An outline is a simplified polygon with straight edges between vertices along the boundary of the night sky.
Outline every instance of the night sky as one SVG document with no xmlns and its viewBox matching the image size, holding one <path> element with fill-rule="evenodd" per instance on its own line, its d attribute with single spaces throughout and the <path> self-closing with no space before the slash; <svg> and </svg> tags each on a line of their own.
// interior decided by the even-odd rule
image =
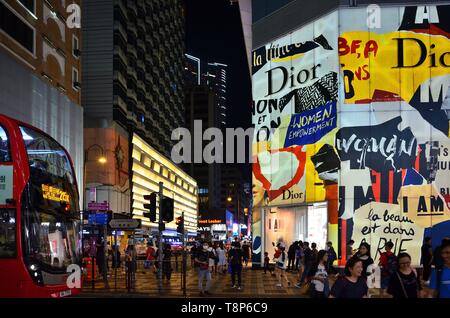
<svg viewBox="0 0 450 318">
<path fill-rule="evenodd" d="M 227 127 L 241 127 L 246 128 L 251 126 L 251 84 L 246 55 L 244 39 L 240 17 L 239 8 L 237 4 L 231 5 L 229 0 L 186 0 L 185 14 L 186 18 L 186 52 L 201 59 L 202 63 L 213 62 L 223 63 L 228 65 L 227 81 Z"/>
</svg>

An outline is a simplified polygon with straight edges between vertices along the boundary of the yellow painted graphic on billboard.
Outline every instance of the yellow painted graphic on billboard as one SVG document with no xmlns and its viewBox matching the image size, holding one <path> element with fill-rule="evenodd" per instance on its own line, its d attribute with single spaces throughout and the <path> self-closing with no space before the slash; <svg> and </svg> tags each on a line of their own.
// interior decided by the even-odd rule
<svg viewBox="0 0 450 318">
<path fill-rule="evenodd" d="M 431 227 L 439 223 L 450 220 L 450 211 L 444 198 L 439 194 L 434 185 L 430 184 L 425 185 L 405 186 L 401 188 L 399 196 L 400 211 L 414 221 L 414 223 L 423 228 Z"/>
<path fill-rule="evenodd" d="M 409 102 L 422 83 L 431 78 L 450 74 L 450 41 L 447 37 L 405 31 L 401 31 L 379 34 L 363 31 L 343 32 L 338 40 L 339 48 L 339 58 L 344 77 L 345 97 L 345 104 L 369 103 L 374 99 L 379 101 L 402 100 Z"/>
</svg>

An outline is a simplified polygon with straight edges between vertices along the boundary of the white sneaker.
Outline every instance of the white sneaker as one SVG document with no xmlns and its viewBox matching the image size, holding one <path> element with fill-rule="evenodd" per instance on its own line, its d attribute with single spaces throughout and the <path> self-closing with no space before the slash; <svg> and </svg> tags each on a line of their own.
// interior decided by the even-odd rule
<svg viewBox="0 0 450 318">
<path fill-rule="evenodd" d="M 230 288 L 236 288 L 238 286 L 234 285 Z"/>
<path fill-rule="evenodd" d="M 276 287 L 282 287 L 282 284 L 276 284 Z"/>
<path fill-rule="evenodd" d="M 241 290 L 241 286 L 240 286 L 236 289 Z"/>
</svg>

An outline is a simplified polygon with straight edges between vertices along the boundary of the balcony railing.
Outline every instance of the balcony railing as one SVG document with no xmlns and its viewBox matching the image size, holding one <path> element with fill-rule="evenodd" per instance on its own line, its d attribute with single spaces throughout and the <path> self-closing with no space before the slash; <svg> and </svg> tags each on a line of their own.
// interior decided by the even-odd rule
<svg viewBox="0 0 450 318">
<path fill-rule="evenodd" d="M 114 0 L 114 5 L 115 5 L 119 6 L 122 11 L 123 15 L 126 16 L 127 14 L 127 12 L 126 5 L 125 5 L 123 0 Z"/>
<path fill-rule="evenodd" d="M 113 102 L 114 104 L 119 106 L 121 108 L 126 112 L 127 110 L 127 106 L 125 101 L 118 95 L 114 95 Z"/>
<path fill-rule="evenodd" d="M 119 21 L 114 21 L 114 30 L 118 30 L 126 41 L 127 38 L 127 33 L 125 29 Z"/>
<path fill-rule="evenodd" d="M 137 30 L 136 26 L 132 23 L 130 21 L 127 25 L 127 29 L 134 33 L 134 34 L 137 38 L 138 32 L 137 34 Z"/>
<path fill-rule="evenodd" d="M 125 53 L 122 48 L 118 45 L 115 45 L 114 48 L 114 54 L 120 55 L 119 56 L 122 60 L 125 63 L 123 64 L 127 64 L 127 57 Z"/>
<path fill-rule="evenodd" d="M 122 75 L 122 73 L 116 70 L 114 72 L 114 80 L 116 80 L 120 82 L 124 87 L 127 87 L 127 82 L 125 76 Z"/>
<path fill-rule="evenodd" d="M 137 52 L 134 46 L 130 44 L 128 44 L 127 47 L 127 52 L 130 53 L 137 59 Z"/>
<path fill-rule="evenodd" d="M 137 96 L 135 91 L 131 89 L 127 89 L 127 97 L 128 97 L 132 99 L 137 102 Z"/>
<path fill-rule="evenodd" d="M 135 1 L 127 1 L 127 7 L 133 12 L 134 12 L 135 15 L 137 15 L 137 7 Z"/>
</svg>

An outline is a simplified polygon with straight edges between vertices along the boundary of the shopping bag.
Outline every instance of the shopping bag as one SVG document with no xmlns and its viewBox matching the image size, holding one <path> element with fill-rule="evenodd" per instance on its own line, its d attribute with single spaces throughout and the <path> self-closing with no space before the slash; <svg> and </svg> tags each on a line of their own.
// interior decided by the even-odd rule
<svg viewBox="0 0 450 318">
<path fill-rule="evenodd" d="M 150 267 L 150 261 L 149 260 L 145 260 L 144 263 L 144 267 L 145 269 L 149 269 Z"/>
<path fill-rule="evenodd" d="M 231 264 L 232 263 L 228 264 L 228 273 L 231 274 L 232 272 L 232 268 Z"/>
</svg>

